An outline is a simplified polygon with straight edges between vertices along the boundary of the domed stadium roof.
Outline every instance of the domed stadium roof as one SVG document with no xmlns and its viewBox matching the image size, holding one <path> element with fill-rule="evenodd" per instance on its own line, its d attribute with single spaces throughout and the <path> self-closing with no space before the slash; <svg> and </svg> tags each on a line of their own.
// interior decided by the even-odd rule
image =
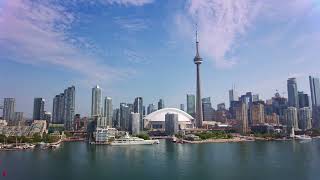
<svg viewBox="0 0 320 180">
<path fill-rule="evenodd" d="M 165 115 L 168 113 L 174 114 L 178 114 L 178 121 L 181 122 L 189 122 L 193 120 L 194 118 L 185 112 L 179 109 L 173 108 L 163 108 L 165 109 L 161 109 L 150 114 L 143 118 L 146 120 L 153 121 L 165 121 Z"/>
</svg>

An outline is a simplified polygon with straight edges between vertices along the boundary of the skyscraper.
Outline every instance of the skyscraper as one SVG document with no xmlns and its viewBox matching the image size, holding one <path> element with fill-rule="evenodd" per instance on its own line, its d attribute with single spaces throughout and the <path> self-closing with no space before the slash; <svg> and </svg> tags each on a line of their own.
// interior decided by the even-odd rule
<svg viewBox="0 0 320 180">
<path fill-rule="evenodd" d="M 233 101 L 233 106 L 235 113 L 236 120 L 240 123 L 239 130 L 242 134 L 247 134 L 249 130 L 248 127 L 248 109 L 247 104 L 241 101 Z"/>
<path fill-rule="evenodd" d="M 163 109 L 165 107 L 163 99 L 160 99 L 158 102 L 158 110 Z"/>
<path fill-rule="evenodd" d="M 149 104 L 147 108 L 147 114 L 149 114 L 155 111 L 155 109 L 154 104 Z"/>
<path fill-rule="evenodd" d="M 65 89 L 64 94 L 64 100 L 65 104 L 64 109 L 64 118 L 65 122 L 64 122 L 66 130 L 71 130 L 73 126 L 73 122 L 75 114 L 75 86 L 72 86 Z"/>
<path fill-rule="evenodd" d="M 200 64 L 203 62 L 201 56 L 200 58 L 199 49 L 199 45 L 197 33 L 196 31 L 196 55 L 194 58 L 194 62 L 196 65 L 196 74 L 197 72 L 196 78 L 197 76 L 196 85 L 196 120 L 195 118 L 196 123 L 195 124 L 197 128 L 201 128 L 202 127 L 203 119 L 202 103 L 201 102 L 202 98 L 201 97 L 201 84 L 200 79 L 201 81 L 200 74 Z"/>
<path fill-rule="evenodd" d="M 229 89 L 229 105 L 231 108 L 232 101 L 238 101 L 239 99 L 237 94 L 234 88 L 233 87 L 230 91 Z"/>
<path fill-rule="evenodd" d="M 113 113 L 112 98 L 110 97 L 105 97 L 104 102 L 104 111 L 103 116 L 106 117 L 106 121 L 108 122 L 106 122 L 107 126 L 112 127 L 112 117 Z"/>
<path fill-rule="evenodd" d="M 298 92 L 298 98 L 299 104 L 299 108 L 310 107 L 309 98 L 308 94 L 306 94 L 303 92 Z"/>
<path fill-rule="evenodd" d="M 52 122 L 54 124 L 63 124 L 64 122 L 64 114 L 65 106 L 64 93 L 62 93 L 60 94 L 55 96 L 53 100 L 53 105 Z"/>
<path fill-rule="evenodd" d="M 320 85 L 319 78 L 315 78 L 311 76 L 309 76 L 309 80 L 310 86 L 311 96 L 312 106 L 320 106 Z"/>
<path fill-rule="evenodd" d="M 250 108 L 250 113 L 251 119 L 250 117 L 251 122 L 249 122 L 249 125 L 255 125 L 265 123 L 265 119 L 264 106 L 263 102 L 259 101 L 255 101 L 257 102 L 253 102 Z"/>
<path fill-rule="evenodd" d="M 44 116 L 44 110 L 45 100 L 42 98 L 34 98 L 33 114 L 33 120 L 43 120 Z"/>
<path fill-rule="evenodd" d="M 180 104 L 180 110 L 185 111 L 185 107 L 184 104 Z"/>
<path fill-rule="evenodd" d="M 209 97 L 205 98 L 203 98 L 202 101 L 203 118 L 204 121 L 213 121 L 214 119 L 214 111 L 212 107 L 211 100 L 211 98 Z"/>
<path fill-rule="evenodd" d="M 13 98 L 4 98 L 3 111 L 3 119 L 8 121 L 11 122 L 9 121 L 14 121 L 15 104 L 15 99 Z"/>
<path fill-rule="evenodd" d="M 293 107 L 288 107 L 286 111 L 286 115 L 287 125 L 288 130 L 291 130 L 292 128 L 296 129 L 300 128 L 298 126 L 298 115 L 297 108 Z"/>
<path fill-rule="evenodd" d="M 195 95 L 191 94 L 187 94 L 187 113 L 193 117 L 195 117 Z"/>
<path fill-rule="evenodd" d="M 140 127 L 141 123 L 140 122 L 140 117 L 141 117 L 139 113 L 137 113 L 131 112 L 130 121 L 131 121 L 130 126 L 130 130 L 131 134 L 140 134 L 140 130 L 144 128 L 142 128 Z"/>
<path fill-rule="evenodd" d="M 294 107 L 299 108 L 298 92 L 296 78 L 289 78 L 287 81 L 288 100 L 288 106 L 290 107 Z"/>
<path fill-rule="evenodd" d="M 14 119 L 15 122 L 23 121 L 23 112 L 15 112 L 15 116 L 14 114 L 15 118 L 14 117 L 15 121 Z"/>
<path fill-rule="evenodd" d="M 304 108 L 300 108 L 298 112 L 298 125 L 299 129 L 305 130 L 310 129 L 311 129 L 312 125 L 311 121 L 312 119 L 312 112 L 310 107 L 302 107 Z"/>
<path fill-rule="evenodd" d="M 102 97 L 101 88 L 97 85 L 93 88 L 92 89 L 92 99 L 91 112 L 91 116 L 101 116 L 102 114 L 101 109 L 102 111 Z"/>
<path fill-rule="evenodd" d="M 144 126 L 143 119 L 143 110 L 144 112 L 143 107 L 144 107 L 143 104 L 143 98 L 141 97 L 136 97 L 134 103 L 133 112 L 135 113 L 139 113 L 140 118 L 139 121 L 140 125 L 138 126 L 142 129 L 139 129 L 142 131 Z"/>
<path fill-rule="evenodd" d="M 178 114 L 169 113 L 165 115 L 165 131 L 167 135 L 173 135 L 177 134 L 179 129 L 178 120 Z"/>
</svg>

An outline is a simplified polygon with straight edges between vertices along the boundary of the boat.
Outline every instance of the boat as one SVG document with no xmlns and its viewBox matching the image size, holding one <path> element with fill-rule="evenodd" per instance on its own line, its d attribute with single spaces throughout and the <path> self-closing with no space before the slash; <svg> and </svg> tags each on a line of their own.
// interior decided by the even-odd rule
<svg viewBox="0 0 320 180">
<path fill-rule="evenodd" d="M 147 145 L 158 144 L 160 143 L 159 140 L 145 140 L 141 138 L 135 137 L 131 137 L 127 132 L 126 135 L 124 137 L 117 139 L 110 143 L 110 145 L 118 146 L 121 145 Z"/>
<path fill-rule="evenodd" d="M 306 135 L 295 135 L 294 138 L 298 140 L 312 140 L 312 138 L 310 136 Z"/>
</svg>

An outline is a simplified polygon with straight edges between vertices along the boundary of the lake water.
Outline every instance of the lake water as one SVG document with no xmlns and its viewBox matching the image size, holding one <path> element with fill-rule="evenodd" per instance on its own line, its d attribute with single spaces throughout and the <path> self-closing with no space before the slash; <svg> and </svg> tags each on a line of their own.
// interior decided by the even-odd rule
<svg viewBox="0 0 320 180">
<path fill-rule="evenodd" d="M 6 171 L 6 177 L 0 176 L 1 180 L 69 180 L 73 179 L 82 180 L 98 180 L 102 179 L 109 180 L 151 180 L 155 179 L 168 180 L 174 179 L 189 180 L 227 180 L 231 179 L 244 180 L 252 179 L 267 180 L 276 179 L 286 180 L 320 180 L 320 140 L 315 140 L 308 142 L 287 141 L 271 142 L 216 143 L 214 144 L 174 144 L 168 141 L 163 141 L 158 145 L 152 145 L 120 147 L 110 146 L 99 146 L 89 145 L 83 142 L 69 143 L 64 143 L 60 149 L 54 150 L 41 150 L 14 152 L 5 151 L 0 151 L 0 172 Z"/>
</svg>

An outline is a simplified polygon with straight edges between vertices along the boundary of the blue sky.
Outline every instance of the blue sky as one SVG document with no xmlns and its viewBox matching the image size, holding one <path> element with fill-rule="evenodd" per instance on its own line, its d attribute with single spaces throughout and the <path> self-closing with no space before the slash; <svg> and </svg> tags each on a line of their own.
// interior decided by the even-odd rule
<svg viewBox="0 0 320 180">
<path fill-rule="evenodd" d="M 76 104 L 77 112 L 86 115 L 90 114 L 91 88 L 98 83 L 103 89 L 103 95 L 113 97 L 115 107 L 121 102 L 133 102 L 134 97 L 143 95 L 145 104 L 156 103 L 159 98 L 164 98 L 166 106 L 177 107 L 186 101 L 186 93 L 195 93 L 195 66 L 192 61 L 195 54 L 195 24 L 198 24 L 200 44 L 200 53 L 204 60 L 201 69 L 203 96 L 211 96 L 214 104 L 228 101 L 228 91 L 234 83 L 239 94 L 249 91 L 260 94 L 261 98 L 266 99 L 271 97 L 277 89 L 281 92 L 286 92 L 286 81 L 288 77 L 298 77 L 298 89 L 309 93 L 308 75 L 320 76 L 319 72 L 320 62 L 319 58 L 320 40 L 320 0 L 270 0 L 266 1 L 250 0 L 85 0 L 59 1 L 55 0 L 0 0 L 0 74 L 1 80 L 0 97 L 16 97 L 17 111 L 24 111 L 27 116 L 31 116 L 34 97 L 43 97 L 47 100 L 46 109 L 52 112 L 52 98 L 70 85 L 76 85 Z"/>
</svg>

